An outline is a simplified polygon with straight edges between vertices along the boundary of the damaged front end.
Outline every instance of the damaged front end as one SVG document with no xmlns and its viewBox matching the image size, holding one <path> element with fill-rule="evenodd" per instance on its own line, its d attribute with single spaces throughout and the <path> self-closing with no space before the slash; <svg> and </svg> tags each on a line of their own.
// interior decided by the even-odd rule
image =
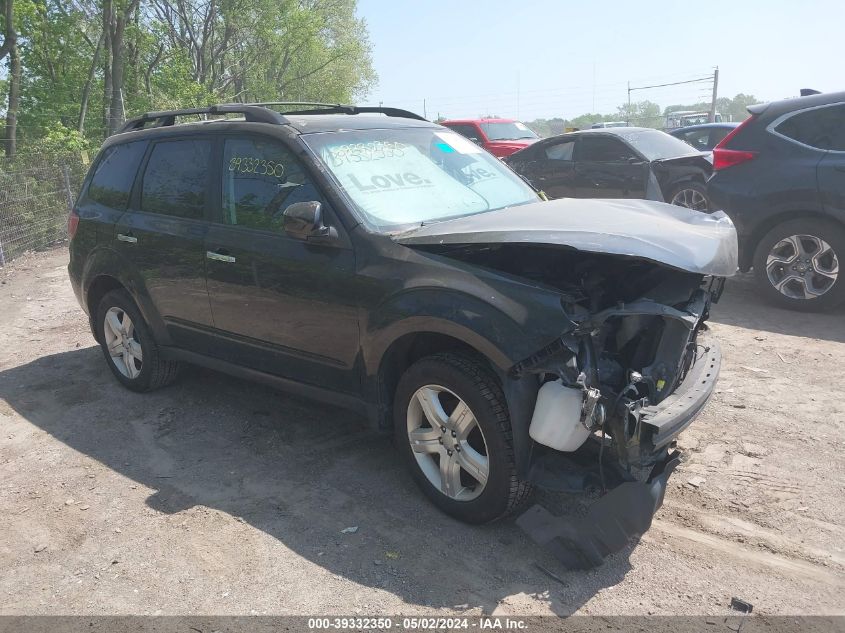
<svg viewBox="0 0 845 633">
<path fill-rule="evenodd" d="M 604 556 L 623 547 L 629 539 L 649 528 L 653 514 L 661 506 L 667 479 L 677 463 L 673 439 L 696 418 L 713 392 L 720 366 L 720 349 L 705 325 L 711 304 L 719 299 L 725 278 L 681 270 L 655 262 L 543 245 L 490 244 L 453 247 L 439 251 L 451 257 L 554 287 L 561 293 L 561 306 L 569 321 L 560 337 L 510 369 L 510 380 L 535 381 L 540 385 L 529 429 L 531 449 L 524 477 L 545 490 L 570 493 L 594 493 L 601 497 L 578 519 L 556 517 L 537 505 L 519 518 L 519 524 L 538 542 L 550 548 L 570 567 L 598 565 Z"/>
<path fill-rule="evenodd" d="M 512 368 L 512 377 L 519 381 L 534 375 L 541 385 L 528 433 L 534 441 L 526 479 L 548 490 L 564 492 L 599 491 L 602 496 L 580 517 L 559 519 L 542 506 L 534 506 L 518 520 L 523 530 L 572 568 L 598 565 L 605 555 L 623 548 L 630 538 L 646 531 L 662 501 L 669 475 L 678 463 L 678 454 L 672 450 L 676 436 L 694 420 L 713 393 L 720 366 L 720 349 L 705 325 L 711 305 L 723 291 L 724 279 L 688 273 L 645 262 L 633 262 L 621 269 L 595 256 L 579 260 L 588 270 L 576 284 L 562 282 L 564 309 L 574 326 L 557 341 Z"/>
<path fill-rule="evenodd" d="M 619 300 L 594 312 L 571 297 L 563 307 L 576 326 L 548 347 L 512 368 L 513 378 L 519 379 L 531 374 L 537 376 L 542 384 L 530 430 L 533 440 L 558 451 L 574 452 L 593 434 L 600 432 L 623 477 L 644 481 L 655 465 L 664 459 L 667 446 L 696 416 L 709 398 L 718 375 L 720 359 L 718 347 L 705 326 L 711 304 L 721 293 L 724 280 L 665 270 L 666 278 L 643 296 L 629 301 Z M 579 394 L 579 414 L 564 422 L 559 416 L 560 408 L 549 407 L 545 401 L 558 399 L 563 389 Z M 538 454 L 533 460 L 532 478 L 543 480 L 544 461 L 555 461 Z M 570 438 L 560 442 L 561 425 L 572 429 L 570 434 L 584 439 L 574 448 Z M 595 304 L 595 298 L 583 297 L 586 301 Z M 537 481 L 548 486 L 551 482 Z"/>
<path fill-rule="evenodd" d="M 560 200 L 486 213 L 422 227 L 397 238 L 401 243 L 498 273 L 518 284 L 532 283 L 542 293 L 552 290 L 560 296 L 560 312 L 547 318 L 560 321 L 559 336 L 510 368 L 504 388 L 530 387 L 537 395 L 529 425 L 529 406 L 514 418 L 514 443 L 526 448 L 518 452 L 519 476 L 548 491 L 595 494 L 600 497 L 578 520 L 556 518 L 535 506 L 518 520 L 534 539 L 547 546 L 557 542 L 556 553 L 572 566 L 591 566 L 647 528 L 662 501 L 667 479 L 677 462 L 672 440 L 699 414 L 713 392 L 720 366 L 720 352 L 706 325 L 711 305 L 719 299 L 726 278 L 737 269 L 737 245 L 735 228 L 723 213 L 705 214 L 661 203 L 639 200 Z"/>
</svg>

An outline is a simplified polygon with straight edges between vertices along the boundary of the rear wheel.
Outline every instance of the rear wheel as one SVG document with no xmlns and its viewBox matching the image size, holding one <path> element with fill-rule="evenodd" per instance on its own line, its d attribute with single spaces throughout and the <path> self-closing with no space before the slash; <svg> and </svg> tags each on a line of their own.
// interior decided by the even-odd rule
<svg viewBox="0 0 845 633">
<path fill-rule="evenodd" d="M 834 307 L 845 302 L 845 282 L 840 274 L 840 264 L 845 256 L 845 229 L 831 222 L 810 218 L 806 218 L 782 223 L 770 230 L 759 243 L 755 251 L 753 264 L 756 280 L 763 293 L 774 303 L 782 307 L 806 311 L 817 311 Z"/>
<path fill-rule="evenodd" d="M 669 198 L 670 203 L 677 206 L 681 206 L 695 210 L 706 212 L 710 210 L 710 201 L 705 187 L 698 183 L 692 182 L 688 182 L 677 186 L 671 190 Z"/>
<path fill-rule="evenodd" d="M 445 353 L 424 358 L 409 368 L 399 381 L 394 406 L 395 432 L 400 451 L 417 484 L 431 501 L 447 514 L 469 523 L 483 523 L 495 520 L 517 509 L 530 492 L 530 485 L 517 480 L 508 411 L 503 394 L 495 378 L 481 363 L 463 356 Z"/>
<path fill-rule="evenodd" d="M 116 290 L 106 294 L 99 303 L 96 318 L 97 335 L 104 355 L 111 371 L 122 384 L 132 390 L 141 392 L 150 391 L 168 385 L 176 379 L 180 363 L 163 359 L 148 327 L 136 305 L 127 292 L 123 290 Z"/>
</svg>

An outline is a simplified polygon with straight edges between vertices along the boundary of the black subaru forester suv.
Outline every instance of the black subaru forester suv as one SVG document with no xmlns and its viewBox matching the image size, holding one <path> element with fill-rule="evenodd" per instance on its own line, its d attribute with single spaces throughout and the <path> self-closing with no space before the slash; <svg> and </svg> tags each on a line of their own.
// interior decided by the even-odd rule
<svg viewBox="0 0 845 633">
<path fill-rule="evenodd" d="M 535 485 L 554 490 L 605 488 L 598 526 L 580 526 L 568 541 L 577 559 L 594 561 L 649 525 L 676 460 L 672 441 L 702 409 L 714 389 L 721 355 L 704 322 L 727 277 L 736 270 L 736 236 L 729 218 L 643 200 L 544 200 L 499 160 L 452 131 L 400 110 L 317 105 L 309 110 L 239 104 L 143 115 L 107 140 L 90 171 L 70 219 L 70 279 L 111 370 L 124 387 L 145 392 L 173 382 L 185 361 L 271 384 L 359 411 L 378 429 L 394 432 L 399 450 L 424 493 L 445 512 L 468 522 L 488 522 L 516 509 Z M 525 513 L 528 531 L 550 517 Z M 205 120 L 176 124 L 190 116 Z"/>
</svg>

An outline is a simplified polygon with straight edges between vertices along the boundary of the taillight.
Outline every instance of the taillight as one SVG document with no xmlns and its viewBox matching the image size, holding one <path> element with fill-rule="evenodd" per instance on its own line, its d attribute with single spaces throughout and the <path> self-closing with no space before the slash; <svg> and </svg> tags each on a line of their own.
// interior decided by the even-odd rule
<svg viewBox="0 0 845 633">
<path fill-rule="evenodd" d="M 739 133 L 741 129 L 752 121 L 755 117 L 752 115 L 733 130 L 713 149 L 713 168 L 715 172 L 724 169 L 749 161 L 755 158 L 757 153 L 752 151 L 729 149 L 725 147 L 730 141 L 734 137 Z"/>
<path fill-rule="evenodd" d="M 67 231 L 69 240 L 73 239 L 77 231 L 80 219 L 78 214 L 73 209 L 68 216 L 67 227 Z"/>
</svg>

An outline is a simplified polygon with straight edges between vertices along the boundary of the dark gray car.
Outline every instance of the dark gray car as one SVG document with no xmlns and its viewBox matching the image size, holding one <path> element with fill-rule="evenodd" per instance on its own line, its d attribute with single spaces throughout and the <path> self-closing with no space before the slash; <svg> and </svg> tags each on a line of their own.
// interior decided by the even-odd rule
<svg viewBox="0 0 845 633">
<path fill-rule="evenodd" d="M 662 201 L 700 211 L 711 210 L 705 184 L 713 169 L 707 155 L 697 151 L 685 143 L 661 131 L 647 128 L 626 127 L 584 130 L 545 139 L 503 160 L 550 198 L 635 198 Z"/>
</svg>

